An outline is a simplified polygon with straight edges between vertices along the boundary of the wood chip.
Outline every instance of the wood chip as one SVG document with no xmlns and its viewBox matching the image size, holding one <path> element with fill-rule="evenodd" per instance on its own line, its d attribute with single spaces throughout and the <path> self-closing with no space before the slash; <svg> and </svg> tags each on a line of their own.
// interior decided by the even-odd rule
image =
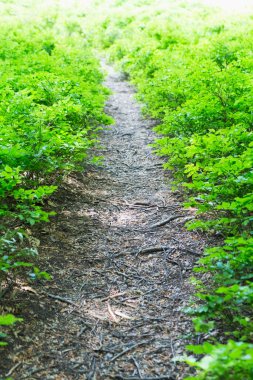
<svg viewBox="0 0 253 380">
<path fill-rule="evenodd" d="M 108 301 L 107 305 L 108 311 L 112 319 L 115 323 L 119 323 L 120 320 L 117 318 L 110 305 Z"/>
</svg>

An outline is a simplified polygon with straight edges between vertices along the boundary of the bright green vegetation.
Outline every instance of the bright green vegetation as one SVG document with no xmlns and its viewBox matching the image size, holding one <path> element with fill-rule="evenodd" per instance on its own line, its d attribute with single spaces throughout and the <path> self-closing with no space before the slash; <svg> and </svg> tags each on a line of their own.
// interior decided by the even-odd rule
<svg viewBox="0 0 253 380">
<path fill-rule="evenodd" d="M 198 370 L 192 379 L 207 380 L 249 380 L 253 378 L 252 312 L 253 300 L 253 241 L 252 232 L 253 210 L 253 116 L 252 112 L 253 92 L 253 18 L 245 16 L 222 19 L 218 12 L 212 11 L 194 2 L 137 0 L 97 0 L 96 18 L 84 21 L 91 24 L 90 42 L 97 43 L 130 78 L 138 90 L 138 97 L 143 104 L 143 112 L 161 122 L 156 128 L 159 137 L 154 144 L 157 154 L 165 158 L 165 169 L 171 171 L 175 179 L 175 185 L 184 192 L 187 206 L 195 207 L 200 219 L 189 223 L 188 228 L 195 228 L 217 236 L 224 241 L 223 245 L 207 249 L 203 257 L 197 264 L 196 293 L 195 303 L 185 311 L 193 318 L 195 333 L 203 344 L 187 346 L 196 356 L 183 359 Z M 91 149 L 98 140 L 98 131 L 111 120 L 102 112 L 107 92 L 101 84 L 103 78 L 80 23 L 82 19 L 69 14 L 65 19 L 56 7 L 50 10 L 46 7 L 46 16 L 38 15 L 36 5 L 32 0 L 23 0 L 24 19 L 15 16 L 15 9 L 23 8 L 18 0 L 0 1 L 1 16 L 0 47 L 0 91 L 1 95 L 0 114 L 1 131 L 0 142 L 0 206 L 1 224 L 0 247 L 0 283 L 23 273 L 33 278 L 49 278 L 48 274 L 36 267 L 35 261 L 38 251 L 27 234 L 26 227 L 39 222 L 47 222 L 53 213 L 47 200 L 66 173 L 83 168 L 84 163 L 92 160 Z M 9 314 L 0 317 L 0 326 L 11 325 L 21 320 Z M 6 337 L 0 332 L 0 341 Z"/>
<path fill-rule="evenodd" d="M 0 315 L 0 326 L 7 326 L 12 325 L 19 321 L 22 321 L 22 318 L 17 318 L 11 314 Z M 6 344 L 8 343 L 4 341 L 0 341 L 0 347 L 8 345 Z M 6 338 L 6 334 L 0 332 L 0 339 Z"/>
<path fill-rule="evenodd" d="M 0 286 L 7 278 L 12 279 L 25 273 L 31 279 L 51 277 L 45 272 L 41 272 L 34 264 L 38 251 L 26 233 L 27 226 L 40 222 L 48 222 L 53 213 L 46 199 L 57 190 L 57 186 L 65 174 L 75 170 L 83 169 L 85 162 L 96 162 L 96 157 L 92 157 L 90 149 L 97 141 L 101 126 L 112 121 L 103 113 L 104 103 L 108 92 L 101 84 L 103 79 L 98 62 L 94 57 L 77 22 L 70 19 L 65 24 L 61 23 L 60 17 L 57 13 L 50 16 L 44 16 L 34 22 L 30 19 L 22 21 L 8 13 L 1 16 L 0 45 L 0 95 L 1 99 L 0 112 L 1 135 L 0 140 L 0 209 L 1 223 L 0 246 Z M 0 316 L 0 325 L 15 323 L 16 319 L 9 316 Z"/>
<path fill-rule="evenodd" d="M 196 334 L 201 336 L 206 342 L 201 345 L 188 347 L 196 354 L 205 355 L 199 362 L 187 358 L 188 363 L 197 367 L 198 373 L 193 379 L 219 379 L 244 380 L 253 378 L 252 312 L 253 300 L 253 241 L 252 232 L 253 210 L 253 116 L 252 112 L 253 92 L 253 18 L 243 16 L 236 21 L 232 19 L 222 20 L 217 13 L 201 7 L 171 2 L 159 7 L 160 2 L 144 1 L 130 1 L 124 8 L 121 1 L 114 1 L 115 9 L 111 5 L 110 14 L 101 17 L 98 44 L 121 69 L 128 75 L 138 90 L 138 97 L 144 105 L 144 112 L 161 121 L 155 132 L 161 135 L 154 144 L 157 154 L 166 158 L 165 169 L 171 170 L 175 179 L 175 185 L 185 192 L 186 206 L 195 207 L 200 217 L 187 227 L 207 231 L 224 239 L 224 245 L 208 249 L 197 265 L 196 272 L 205 272 L 202 282 L 198 283 L 197 304 L 186 311 L 193 317 Z"/>
</svg>

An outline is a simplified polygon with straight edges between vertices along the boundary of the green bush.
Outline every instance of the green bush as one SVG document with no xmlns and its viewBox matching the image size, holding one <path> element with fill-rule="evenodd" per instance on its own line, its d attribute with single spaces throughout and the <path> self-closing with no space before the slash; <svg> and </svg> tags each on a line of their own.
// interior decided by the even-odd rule
<svg viewBox="0 0 253 380">
<path fill-rule="evenodd" d="M 22 320 L 22 318 L 17 318 L 11 314 L 6 314 L 4 315 L 0 315 L 0 326 L 9 326 L 15 324 L 17 322 L 23 321 Z M 0 339 L 6 338 L 6 334 L 0 331 Z M 8 345 L 6 344 L 8 343 L 4 341 L 0 341 L 0 347 Z"/>
<path fill-rule="evenodd" d="M 59 34 L 53 24 L 45 27 L 43 18 L 40 24 L 29 26 L 21 23 L 5 25 L 1 28 L 0 37 L 0 68 L 1 72 L 0 91 L 2 101 L 0 107 L 1 132 L 0 147 L 0 214 L 7 224 L 19 221 L 30 224 L 43 221 L 48 221 L 53 212 L 45 210 L 43 204 L 45 199 L 53 193 L 57 188 L 54 184 L 57 179 L 68 171 L 82 169 L 84 160 L 90 160 L 89 153 L 90 148 L 97 142 L 97 134 L 102 125 L 107 123 L 111 120 L 103 112 L 104 102 L 108 92 L 103 88 L 101 83 L 103 79 L 97 60 L 92 56 L 91 50 L 80 34 L 70 36 L 63 31 Z"/>
<path fill-rule="evenodd" d="M 103 112 L 105 101 L 109 93 L 102 85 L 103 78 L 98 61 L 93 55 L 92 50 L 84 36 L 80 22 L 70 14 L 63 14 L 56 4 L 46 9 L 44 16 L 34 0 L 30 0 L 24 4 L 16 1 L 1 3 L 0 60 L 0 95 L 1 99 L 0 110 L 1 133 L 0 140 L 0 213 L 1 221 L 0 244 L 0 287 L 7 280 L 13 280 L 16 276 L 27 275 L 31 280 L 39 278 L 50 279 L 49 275 L 35 266 L 35 261 L 39 251 L 31 245 L 29 237 L 25 232 L 27 225 L 48 221 L 55 213 L 51 211 L 47 199 L 56 191 L 62 177 L 71 171 L 82 170 L 86 163 L 96 162 L 98 158 L 94 156 L 91 149 L 98 142 L 99 132 L 103 125 L 111 123 L 112 119 Z M 13 323 L 18 320 L 13 315 L 0 316 L 0 325 Z"/>
<path fill-rule="evenodd" d="M 251 380 L 253 376 L 253 345 L 241 342 L 237 342 L 229 340 L 227 344 L 225 345 L 220 344 L 214 345 L 207 343 L 200 346 L 188 346 L 188 349 L 196 354 L 200 354 L 205 355 L 202 359 L 198 361 L 193 357 L 188 357 L 186 360 L 188 364 L 195 367 L 199 370 L 196 376 L 192 377 L 188 377 L 184 380 L 217 380 L 221 379 L 236 380 Z"/>
</svg>

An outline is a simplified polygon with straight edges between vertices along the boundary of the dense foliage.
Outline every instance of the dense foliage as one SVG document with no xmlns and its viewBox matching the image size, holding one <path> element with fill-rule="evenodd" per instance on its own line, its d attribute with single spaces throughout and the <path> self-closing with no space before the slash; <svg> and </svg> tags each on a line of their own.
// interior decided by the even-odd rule
<svg viewBox="0 0 253 380">
<path fill-rule="evenodd" d="M 0 141 L 0 209 L 1 223 L 0 246 L 0 285 L 8 278 L 25 273 L 31 278 L 49 278 L 48 274 L 39 270 L 34 264 L 34 260 L 38 253 L 37 248 L 33 246 L 33 240 L 26 234 L 27 226 L 40 222 L 47 222 L 54 213 L 50 209 L 47 199 L 56 189 L 63 175 L 74 170 L 83 169 L 84 162 L 96 159 L 89 150 L 96 142 L 99 129 L 111 120 L 103 112 L 104 104 L 107 92 L 101 83 L 103 79 L 97 60 L 93 56 L 78 24 L 70 19 L 65 25 L 61 24 L 57 14 L 42 17 L 34 22 L 30 19 L 28 23 L 11 16 L 4 20 L 4 14 L 0 34 L 0 94 L 1 98 L 0 111 L 1 132 Z M 18 320 L 8 315 L 0 317 L 0 325 L 13 323 Z"/>
<path fill-rule="evenodd" d="M 205 357 L 198 361 L 188 358 L 187 362 L 200 369 L 194 379 L 253 379 L 252 315 L 253 295 L 252 277 L 253 261 L 252 215 L 253 209 L 253 132 L 252 100 L 253 96 L 253 26 L 251 17 L 244 16 L 238 21 L 221 19 L 215 12 L 201 7 L 172 2 L 159 8 L 160 2 L 144 1 L 129 1 L 125 8 L 122 1 L 114 1 L 115 8 L 101 18 L 98 43 L 131 79 L 137 88 L 139 98 L 144 105 L 144 112 L 161 121 L 155 130 L 161 135 L 154 144 L 157 154 L 166 158 L 165 169 L 171 170 L 175 179 L 175 185 L 181 188 L 187 197 L 186 205 L 195 207 L 200 215 L 199 220 L 189 223 L 188 227 L 207 231 L 224 238 L 224 246 L 207 249 L 195 271 L 207 273 L 198 285 L 197 304 L 186 311 L 193 316 L 196 333 L 210 342 L 188 348 Z"/>
<path fill-rule="evenodd" d="M 253 378 L 252 312 L 253 298 L 253 239 L 252 235 L 253 207 L 253 117 L 252 112 L 253 86 L 253 29 L 252 18 L 244 16 L 239 19 L 222 19 L 219 13 L 201 6 L 197 2 L 136 0 L 97 0 L 96 19 L 90 19 L 91 41 L 98 43 L 131 79 L 138 91 L 137 95 L 144 106 L 143 111 L 161 122 L 155 129 L 160 136 L 154 144 L 157 154 L 166 159 L 165 169 L 172 171 L 176 186 L 185 192 L 186 206 L 195 206 L 200 219 L 192 221 L 187 226 L 214 234 L 225 240 L 223 245 L 207 249 L 196 268 L 197 303 L 186 310 L 192 316 L 196 334 L 202 344 L 187 346 L 196 356 L 183 359 L 198 370 L 194 379 L 224 380 L 248 380 Z M 27 226 L 39 222 L 47 222 L 53 214 L 46 199 L 55 191 L 64 174 L 83 167 L 83 163 L 91 160 L 90 148 L 96 143 L 99 128 L 111 120 L 102 112 L 107 91 L 101 86 L 102 78 L 97 61 L 92 54 L 79 20 L 69 17 L 60 20 L 57 9 L 33 20 L 36 11 L 33 7 L 32 17 L 23 19 L 16 16 L 11 6 L 20 3 L 13 0 L 1 0 L 0 4 L 2 25 L 0 33 L 0 92 L 1 96 L 0 113 L 1 130 L 0 143 L 0 206 L 1 224 L 0 247 L 0 285 L 8 278 L 25 273 L 31 278 L 49 278 L 48 274 L 35 266 L 35 258 L 38 252 L 27 232 Z M 11 325 L 22 320 L 9 314 L 0 316 L 0 326 Z M 5 339 L 4 334 L 0 333 L 0 339 Z M 102 16 L 98 20 L 98 8 Z M 29 9 L 25 0 L 24 9 Z"/>
</svg>

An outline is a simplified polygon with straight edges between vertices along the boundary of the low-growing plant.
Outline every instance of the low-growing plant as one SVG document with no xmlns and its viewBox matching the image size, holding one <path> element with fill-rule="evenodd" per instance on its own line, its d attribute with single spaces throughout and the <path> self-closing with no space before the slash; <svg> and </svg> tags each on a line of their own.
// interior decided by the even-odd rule
<svg viewBox="0 0 253 380">
<path fill-rule="evenodd" d="M 109 92 L 102 84 L 103 76 L 98 61 L 84 36 L 83 29 L 77 14 L 73 17 L 70 11 L 68 17 L 62 13 L 60 5 L 47 7 L 45 15 L 33 0 L 23 3 L 15 1 L 1 5 L 0 58 L 0 94 L 1 98 L 0 111 L 1 134 L 0 139 L 0 214 L 2 226 L 0 236 L 0 286 L 21 276 L 28 276 L 29 281 L 37 279 L 51 279 L 50 275 L 36 266 L 36 259 L 40 250 L 32 246 L 31 241 L 26 233 L 27 226 L 49 221 L 55 212 L 51 211 L 48 199 L 56 190 L 62 178 L 71 171 L 83 170 L 85 164 L 99 162 L 100 158 L 92 154 L 92 149 L 98 142 L 98 135 L 103 125 L 112 123 L 112 119 L 104 113 L 104 105 Z M 13 324 L 21 319 L 10 315 L 0 316 L 0 325 Z M 39 12 L 34 19 L 35 9 Z"/>
<path fill-rule="evenodd" d="M 37 267 L 35 267 L 33 262 L 35 257 L 38 255 L 38 250 L 30 245 L 28 236 L 24 231 L 18 230 L 8 230 L 0 236 L 0 280 L 1 282 L 7 278 L 9 274 L 13 277 L 20 273 L 24 272 L 24 268 L 28 274 L 31 279 L 38 278 L 51 279 L 50 275 L 45 272 L 40 272 Z"/>
<path fill-rule="evenodd" d="M 23 320 L 22 318 L 18 318 L 11 314 L 6 314 L 4 315 L 0 315 L 0 326 L 7 326 L 14 325 L 14 324 Z M 3 341 L 1 340 L 7 338 L 7 335 L 1 331 L 0 332 L 0 347 L 5 346 L 8 344 L 6 341 Z"/>
<path fill-rule="evenodd" d="M 201 360 L 196 360 L 196 358 L 191 356 L 184 359 L 188 364 L 194 367 L 198 370 L 196 375 L 184 378 L 187 380 L 218 380 L 222 379 L 235 380 L 241 380 L 243 379 L 248 380 L 252 379 L 253 373 L 253 345 L 251 344 L 229 340 L 227 344 L 218 344 L 214 345 L 206 342 L 202 345 L 188 346 L 188 349 L 197 355 L 204 355 Z"/>
</svg>

